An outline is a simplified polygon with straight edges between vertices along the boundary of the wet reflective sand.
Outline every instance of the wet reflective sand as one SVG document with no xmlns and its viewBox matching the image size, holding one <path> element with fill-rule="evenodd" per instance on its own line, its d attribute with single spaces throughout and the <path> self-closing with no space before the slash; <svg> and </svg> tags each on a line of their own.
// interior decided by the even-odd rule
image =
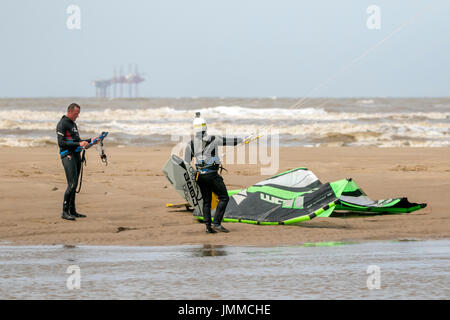
<svg viewBox="0 0 450 320">
<path fill-rule="evenodd" d="M 203 245 L 158 247 L 52 246 L 0 246 L 0 299 L 7 299 L 312 299 L 450 299 L 450 240 L 428 241 L 410 241 L 354 243 L 339 242 L 305 243 L 298 246 L 274 247 L 239 247 Z M 78 266 L 80 271 L 80 289 L 67 289 L 67 279 L 75 274 L 66 273 L 69 266 Z M 379 289 L 368 289 L 378 282 L 372 278 L 377 275 L 371 271 L 367 273 L 369 266 L 376 266 L 379 271 Z"/>
</svg>

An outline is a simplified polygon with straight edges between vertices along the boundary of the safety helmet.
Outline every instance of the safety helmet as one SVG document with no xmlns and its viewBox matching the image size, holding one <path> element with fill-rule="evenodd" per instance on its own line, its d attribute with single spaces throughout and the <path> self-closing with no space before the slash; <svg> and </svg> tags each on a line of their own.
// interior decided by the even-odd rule
<svg viewBox="0 0 450 320">
<path fill-rule="evenodd" d="M 201 112 L 196 112 L 196 115 L 193 121 L 193 128 L 194 134 L 201 133 L 201 132 L 206 133 L 207 129 L 207 125 L 205 119 L 201 118 L 200 113 Z"/>
</svg>

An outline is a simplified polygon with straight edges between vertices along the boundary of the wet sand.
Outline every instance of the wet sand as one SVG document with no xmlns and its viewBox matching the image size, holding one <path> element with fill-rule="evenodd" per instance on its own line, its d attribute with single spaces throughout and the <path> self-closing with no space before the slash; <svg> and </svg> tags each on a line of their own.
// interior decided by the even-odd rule
<svg viewBox="0 0 450 320">
<path fill-rule="evenodd" d="M 270 247 L 198 245 L 164 246 L 0 246 L 1 299 L 74 300 L 149 299 L 194 300 L 290 300 L 321 299 L 344 300 L 358 299 L 447 300 L 450 295 L 449 282 L 450 240 L 429 240 L 425 241 L 374 241 L 359 243 L 343 243 L 327 246 L 298 245 Z M 77 283 L 69 280 L 78 266 L 80 273 L 79 289 L 73 289 Z M 380 275 L 379 282 L 369 281 L 377 267 Z M 220 318 L 221 312 L 215 316 L 209 318 Z M 214 286 L 209 279 L 214 279 Z"/>
<path fill-rule="evenodd" d="M 305 242 L 330 241 L 408 239 L 435 239 L 450 238 L 450 213 L 448 197 L 450 193 L 450 148 L 390 148 L 340 147 L 308 148 L 296 147 L 280 149 L 280 160 L 278 172 L 302 166 L 311 169 L 323 183 L 352 177 L 373 200 L 405 196 L 412 202 L 427 203 L 427 208 L 409 214 L 377 216 L 360 218 L 318 218 L 293 226 L 260 226 L 237 223 L 225 223 L 231 232 L 227 234 L 204 234 L 204 226 L 193 218 L 191 213 L 177 209 L 167 209 L 164 204 L 184 202 L 165 178 L 161 170 L 170 154 L 171 147 L 117 147 L 107 149 L 109 166 L 102 164 L 95 150 L 88 151 L 81 193 L 77 195 L 77 208 L 79 212 L 87 214 L 88 218 L 67 221 L 60 218 L 63 194 L 66 187 L 65 175 L 55 146 L 37 148 L 22 148 L 0 147 L 0 242 L 15 244 L 156 245 L 210 244 L 215 245 L 252 245 L 263 246 L 299 244 Z M 229 189 L 246 187 L 268 177 L 261 175 L 261 165 L 245 165 L 229 164 L 223 178 Z"/>
</svg>

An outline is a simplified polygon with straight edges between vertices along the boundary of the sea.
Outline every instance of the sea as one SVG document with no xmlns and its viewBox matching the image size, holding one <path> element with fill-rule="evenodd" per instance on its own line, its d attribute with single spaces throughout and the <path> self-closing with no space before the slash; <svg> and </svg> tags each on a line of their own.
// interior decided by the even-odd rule
<svg viewBox="0 0 450 320">
<path fill-rule="evenodd" d="M 192 134 L 192 122 L 196 112 L 200 112 L 202 117 L 206 119 L 209 133 L 227 136 L 239 136 L 244 137 L 254 134 L 277 135 L 280 146 L 366 146 L 389 147 L 450 147 L 450 98 L 279 98 L 275 97 L 259 98 L 190 98 L 64 98 L 0 98 L 0 146 L 29 147 L 36 147 L 56 144 L 56 125 L 70 103 L 75 102 L 81 106 L 81 113 L 77 123 L 82 137 L 93 137 L 104 131 L 109 131 L 108 144 L 118 146 L 146 146 L 173 145 Z"/>
<path fill-rule="evenodd" d="M 228 300 L 351 300 L 355 299 L 412 300 L 450 300 L 450 240 L 429 240 L 401 239 L 394 241 L 298 243 L 298 245 L 266 247 L 201 245 L 163 246 L 146 247 L 62 245 L 44 246 L 17 246 L 5 243 L 0 244 L 0 299 L 72 300 L 77 299 L 113 299 Z"/>
</svg>

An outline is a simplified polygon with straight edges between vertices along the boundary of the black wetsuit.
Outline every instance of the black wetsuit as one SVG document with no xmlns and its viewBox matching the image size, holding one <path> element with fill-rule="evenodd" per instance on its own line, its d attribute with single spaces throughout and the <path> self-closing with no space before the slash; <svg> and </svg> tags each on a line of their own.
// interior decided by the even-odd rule
<svg viewBox="0 0 450 320">
<path fill-rule="evenodd" d="M 75 151 L 80 145 L 80 141 L 85 141 L 90 142 L 90 140 L 82 140 L 79 135 L 76 123 L 64 115 L 59 122 L 56 129 L 60 153 L 67 180 L 68 185 L 64 194 L 63 211 L 68 212 L 72 214 L 76 213 L 75 202 L 75 195 L 82 163 L 80 153 Z"/>
<path fill-rule="evenodd" d="M 217 173 L 220 166 L 220 160 L 218 156 L 218 146 L 237 145 L 243 141 L 239 138 L 227 138 L 219 136 L 205 136 L 200 140 L 194 138 L 187 146 L 185 152 L 185 161 L 190 163 L 195 156 L 196 160 L 196 166 L 199 172 L 198 178 L 197 182 L 201 191 L 203 199 L 203 220 L 206 225 L 211 225 L 211 208 L 212 192 L 216 193 L 219 201 L 215 212 L 214 221 L 214 225 L 220 225 L 222 221 L 229 198 L 227 190 L 222 177 Z"/>
</svg>

